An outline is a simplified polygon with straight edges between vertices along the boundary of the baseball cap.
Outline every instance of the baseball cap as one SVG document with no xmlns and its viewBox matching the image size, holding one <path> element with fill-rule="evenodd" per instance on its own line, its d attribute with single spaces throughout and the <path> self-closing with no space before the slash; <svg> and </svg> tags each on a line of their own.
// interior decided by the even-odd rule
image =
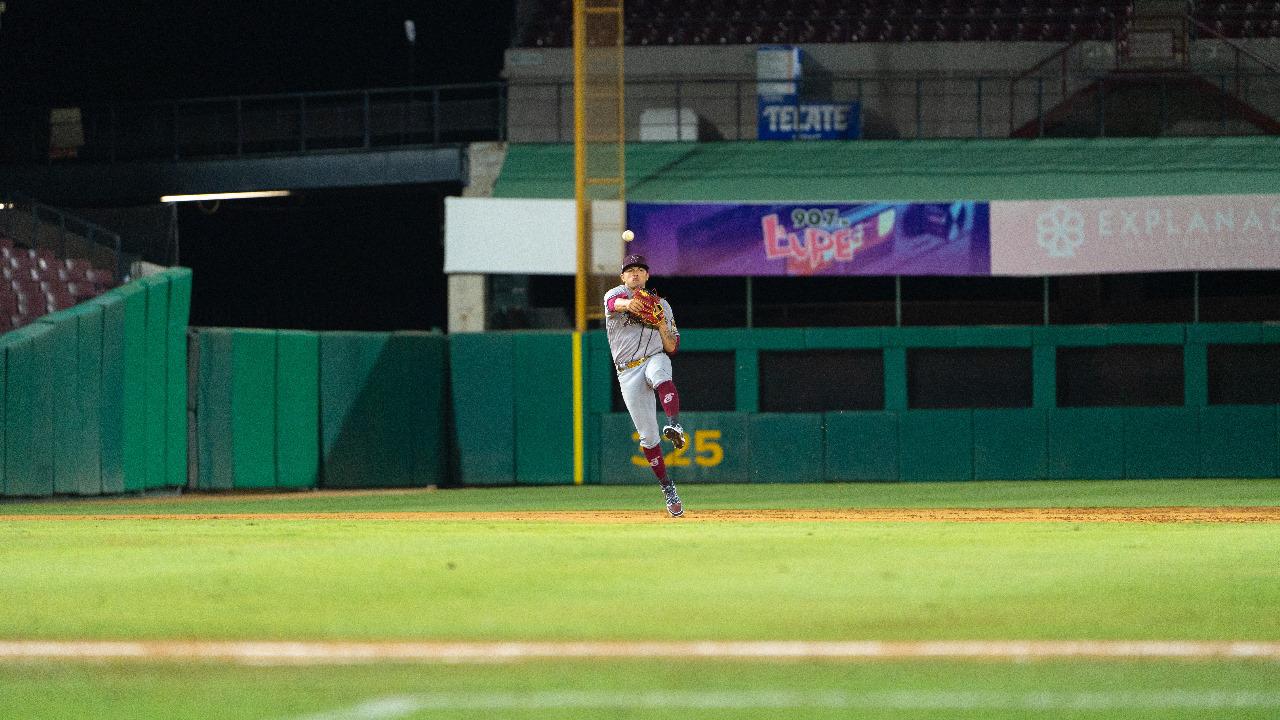
<svg viewBox="0 0 1280 720">
<path fill-rule="evenodd" d="M 643 268 L 647 271 L 649 270 L 649 266 L 644 256 L 636 254 L 632 254 L 625 257 L 621 268 L 620 273 L 625 272 L 629 267 L 638 266 Z"/>
</svg>

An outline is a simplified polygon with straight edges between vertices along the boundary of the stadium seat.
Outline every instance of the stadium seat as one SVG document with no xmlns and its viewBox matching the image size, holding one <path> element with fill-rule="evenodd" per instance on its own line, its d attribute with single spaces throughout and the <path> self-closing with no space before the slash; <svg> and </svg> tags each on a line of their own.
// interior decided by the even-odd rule
<svg viewBox="0 0 1280 720">
<path fill-rule="evenodd" d="M 1092 0 L 1082 3 L 1065 0 L 923 0 L 910 6 L 888 0 L 872 0 L 854 5 L 833 0 L 755 0 L 746 4 L 717 0 L 691 4 L 666 0 L 630 0 L 625 6 L 624 42 L 629 45 L 676 45 L 786 43 L 815 43 L 986 40 L 1062 41 L 1072 39 L 1067 19 L 1073 16 L 1082 28 L 1084 20 L 1097 20 L 1101 25 L 1088 25 L 1089 38 L 1110 39 L 1115 30 L 1114 18 L 1132 15 L 1132 1 Z M 539 47 L 563 47 L 571 44 L 571 7 L 561 0 L 542 0 L 521 34 L 524 44 Z M 1198 19 L 1211 23 L 1226 16 L 1246 17 L 1253 22 L 1243 29 L 1257 36 L 1272 32 L 1271 19 L 1280 20 L 1280 8 L 1275 0 L 1254 0 L 1246 3 L 1224 3 L 1196 10 Z M 1240 33 L 1241 28 L 1232 25 L 1226 29 Z M 858 30 L 858 21 L 871 30 Z"/>
<path fill-rule="evenodd" d="M 14 278 L 10 283 L 14 293 L 20 297 L 28 297 L 33 298 L 41 296 L 43 292 L 40 281 L 35 279 L 27 278 Z"/>
<path fill-rule="evenodd" d="M 64 282 L 87 282 L 89 267 L 79 265 L 69 267 L 64 267 L 57 270 L 57 278 Z"/>
<path fill-rule="evenodd" d="M 109 289 L 115 285 L 115 280 L 114 273 L 110 270 L 94 268 L 86 272 L 86 280 L 94 284 L 101 291 Z"/>
<path fill-rule="evenodd" d="M 74 282 L 67 283 L 67 290 L 71 295 L 78 302 L 97 296 L 100 292 L 95 285 L 86 281 Z"/>
<path fill-rule="evenodd" d="M 52 249 L 42 247 L 29 249 L 28 253 L 32 261 L 32 265 L 43 270 L 51 269 L 62 262 Z"/>
<path fill-rule="evenodd" d="M 47 310 L 47 301 L 42 297 L 30 297 L 18 295 L 16 304 L 17 310 L 16 315 L 28 319 L 26 323 L 32 318 L 46 314 Z"/>
<path fill-rule="evenodd" d="M 71 307 L 76 304 L 77 300 L 68 291 L 65 285 L 56 284 L 51 286 L 45 293 L 45 296 L 48 312 L 53 312 Z"/>
<path fill-rule="evenodd" d="M 24 266 L 20 267 L 10 267 L 5 275 L 7 280 L 11 282 L 15 280 L 38 282 L 45 279 L 43 275 L 37 268 Z"/>
</svg>

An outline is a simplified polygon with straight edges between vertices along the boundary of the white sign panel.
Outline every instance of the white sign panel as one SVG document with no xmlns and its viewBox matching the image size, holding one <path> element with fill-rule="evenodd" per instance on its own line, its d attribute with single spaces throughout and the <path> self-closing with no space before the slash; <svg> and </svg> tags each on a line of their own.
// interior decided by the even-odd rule
<svg viewBox="0 0 1280 720">
<path fill-rule="evenodd" d="M 1177 196 L 1048 201 L 991 202 L 992 275 L 1043 275 L 1208 270 L 1280 269 L 1280 195 L 1243 195 L 1239 196 Z"/>
</svg>

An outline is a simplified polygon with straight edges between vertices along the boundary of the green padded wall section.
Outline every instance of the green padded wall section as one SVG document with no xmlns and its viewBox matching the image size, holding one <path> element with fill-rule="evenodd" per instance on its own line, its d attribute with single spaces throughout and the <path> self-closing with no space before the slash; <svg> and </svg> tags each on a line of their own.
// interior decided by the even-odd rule
<svg viewBox="0 0 1280 720">
<path fill-rule="evenodd" d="M 394 332 L 392 345 L 403 345 L 403 356 L 409 364 L 415 383 L 412 411 L 416 424 L 414 428 L 414 463 L 407 481 L 415 485 L 440 485 L 450 479 L 449 445 L 447 412 L 448 402 L 448 364 L 447 339 L 438 332 Z"/>
<path fill-rule="evenodd" d="M 752 471 L 753 463 L 749 415 L 740 413 L 681 412 L 681 421 L 689 440 L 685 450 L 677 452 L 667 443 L 663 442 L 664 461 L 668 467 L 669 476 L 677 483 L 738 483 L 748 481 Z M 600 482 L 606 484 L 656 484 L 656 479 L 640 450 L 635 429 L 628 413 L 604 413 L 595 424 L 599 428 L 600 448 L 599 456 Z"/>
<path fill-rule="evenodd" d="M 1280 469 L 1277 465 L 1277 409 L 1273 406 L 1210 406 L 1199 409 L 1200 440 L 1199 447 L 1200 476 L 1209 477 L 1274 477 L 1280 474 Z"/>
<path fill-rule="evenodd" d="M 516 440 L 515 455 L 516 481 L 521 484 L 561 484 L 573 481 L 572 342 L 569 333 L 534 333 L 516 334 L 514 344 L 514 367 L 513 378 Z"/>
<path fill-rule="evenodd" d="M 319 435 L 319 335 L 313 332 L 293 331 L 279 331 L 276 338 L 276 382 L 275 386 L 276 468 L 275 484 L 279 487 L 300 488 L 312 488 L 318 486 L 320 448 Z"/>
<path fill-rule="evenodd" d="M 1033 407 L 1037 409 L 1048 409 L 1056 406 L 1056 346 L 1037 343 L 1032 347 L 1032 379 Z"/>
<path fill-rule="evenodd" d="M 81 495 L 96 495 L 104 493 L 101 470 L 102 440 L 101 435 L 102 415 L 103 331 L 103 308 L 91 303 L 83 303 L 71 309 L 77 321 L 77 379 L 78 409 L 76 433 L 75 492 Z"/>
<path fill-rule="evenodd" d="M 44 475 L 49 475 L 49 493 L 85 495 L 134 491 L 186 482 L 186 306 L 179 316 L 171 315 L 169 286 L 175 276 L 191 276 L 187 270 L 164 272 L 112 290 L 90 301 L 46 316 L 24 333 L 10 334 L 8 342 L 34 342 L 34 360 L 19 347 L 18 370 L 35 372 L 9 394 L 25 408 L 16 420 L 28 426 L 32 442 L 23 441 L 15 457 L 25 456 L 22 483 L 27 494 L 40 494 Z M 170 435 L 179 438 L 181 473 L 168 474 Z M 180 404 L 180 415 L 169 404 L 171 390 Z M 180 352 L 174 353 L 174 336 L 183 342 Z M 171 423 L 170 413 L 180 417 Z"/>
<path fill-rule="evenodd" d="M 825 413 L 825 458 L 824 479 L 828 481 L 898 481 L 899 442 L 898 414 L 889 412 L 849 412 Z"/>
<path fill-rule="evenodd" d="M 55 407 L 59 398 L 55 382 L 55 352 L 59 349 L 55 341 L 57 335 L 48 324 L 37 324 L 33 339 L 34 356 L 33 433 L 33 448 L 34 478 L 44 496 L 54 491 L 54 469 L 56 442 Z"/>
<path fill-rule="evenodd" d="M 122 428 L 121 450 L 124 492 L 145 490 L 148 463 L 147 446 L 147 394 L 148 372 L 146 348 L 147 344 L 147 290 L 142 284 L 134 282 L 108 292 L 118 294 L 123 304 L 123 322 L 118 328 L 122 335 L 121 353 L 123 368 Z"/>
<path fill-rule="evenodd" d="M 320 393 L 322 449 L 322 485 L 329 487 L 357 487 L 378 485 L 376 474 L 384 460 L 377 456 L 381 449 L 378 435 L 388 428 L 378 420 L 377 406 L 385 393 L 375 377 L 387 342 L 386 334 L 370 333 L 328 333 L 321 336 Z"/>
<path fill-rule="evenodd" d="M 636 431 L 627 413 L 606 413 L 598 416 L 599 434 L 601 440 L 599 465 L 600 469 L 599 482 L 603 484 L 646 484 L 655 482 L 655 478 L 639 449 Z"/>
<path fill-rule="evenodd" d="M 42 436 L 42 442 L 51 445 L 52 490 L 58 494 L 75 494 L 79 488 L 76 468 L 79 419 L 77 356 L 78 324 L 75 317 L 60 312 L 42 317 L 40 324 L 46 326 L 49 350 L 47 361 L 50 374 L 40 386 L 48 395 L 50 434 Z"/>
<path fill-rule="evenodd" d="M 125 490 L 124 472 L 125 324 L 125 302 L 121 294 L 111 291 L 91 300 L 89 304 L 99 307 L 102 313 L 101 359 L 99 435 L 101 444 L 100 471 L 103 494 L 121 493 Z"/>
<path fill-rule="evenodd" d="M 676 451 L 668 444 L 663 447 L 672 477 L 685 482 L 739 482 L 748 477 L 754 460 L 754 446 L 751 442 L 751 429 L 746 414 L 715 412 L 681 412 L 681 422 L 688 438 L 688 443 L 683 451 Z M 624 437 L 630 443 L 633 458 L 643 459 L 637 442 L 632 442 L 634 428 L 630 426 L 629 415 L 622 413 L 630 429 Z M 642 469 L 650 474 L 648 482 L 654 481 L 646 463 Z M 659 408 L 658 414 L 660 425 L 664 416 Z"/>
<path fill-rule="evenodd" d="M 1199 414 L 1196 408 L 1170 407 L 1124 408 L 1125 478 L 1186 478 L 1199 476 Z"/>
<path fill-rule="evenodd" d="M 276 430 L 276 331 L 237 329 L 231 332 L 231 434 L 233 486 L 237 488 L 272 488 L 276 481 L 275 452 Z"/>
<path fill-rule="evenodd" d="M 1167 195 L 1266 194 L 1280 184 L 1280 137 L 1038 139 L 1033 142 L 1010 142 L 1004 139 L 796 142 L 629 143 L 626 166 L 628 201 L 692 202 L 696 201 L 767 202 L 809 197 L 831 200 L 1022 200 Z M 494 191 L 495 197 L 573 198 L 573 144 L 511 144 Z M 769 167 L 774 171 L 761 175 L 759 168 Z M 874 187 L 874 196 L 860 190 Z M 832 195 L 842 187 L 846 195 Z"/>
<path fill-rule="evenodd" d="M 788 483 L 813 483 L 822 481 L 822 448 L 823 438 L 822 413 L 758 413 L 748 417 L 748 444 L 751 461 L 749 478 L 751 482 Z"/>
<path fill-rule="evenodd" d="M 971 410 L 922 410 L 901 413 L 899 417 L 900 479 L 904 481 L 968 480 L 973 478 L 973 431 Z"/>
<path fill-rule="evenodd" d="M 169 282 L 165 273 L 140 279 L 139 283 L 144 288 L 146 297 L 145 342 L 145 419 L 144 423 L 145 443 L 145 487 L 151 489 L 164 487 L 167 477 L 167 461 L 166 452 L 168 437 L 167 428 L 168 396 L 167 356 L 169 344 L 168 338 Z"/>
<path fill-rule="evenodd" d="M 449 476 L 445 408 L 446 346 L 440 333 L 338 333 L 210 328 L 197 333 L 199 360 L 197 419 L 198 483 L 202 489 L 421 486 L 444 483 Z"/>
<path fill-rule="evenodd" d="M 0 334 L 0 497 L 7 495 L 6 485 L 7 481 L 7 421 L 8 373 L 8 344 L 13 341 L 12 333 Z"/>
<path fill-rule="evenodd" d="M 514 333 L 466 333 L 450 335 L 449 340 L 449 362 L 455 446 L 458 459 L 458 479 L 466 485 L 501 485 L 515 483 L 515 466 Z"/>
<path fill-rule="evenodd" d="M 583 357 L 584 399 L 586 408 L 584 422 L 585 483 L 602 483 L 602 445 L 604 439 L 600 422 L 594 420 L 601 415 L 612 412 L 613 387 L 616 383 L 616 373 L 606 335 L 603 330 L 584 333 Z"/>
<path fill-rule="evenodd" d="M 33 424 L 30 395 L 35 391 L 29 379 L 33 371 L 33 349 L 30 328 L 21 328 L 0 335 L 0 350 L 5 358 L 4 431 L 4 496 L 19 496 L 34 483 L 31 478 L 31 429 Z"/>
<path fill-rule="evenodd" d="M 1057 479 L 1123 478 L 1125 469 L 1124 416 L 1122 408 L 1068 408 L 1052 411 L 1048 416 L 1049 477 Z"/>
<path fill-rule="evenodd" d="M 198 333 L 198 383 L 196 404 L 198 487 L 203 490 L 226 490 L 235 487 L 232 433 L 232 330 L 207 327 Z"/>
<path fill-rule="evenodd" d="M 430 386 L 445 382 L 442 348 L 433 353 L 429 348 L 444 341 L 443 336 L 427 333 L 324 333 L 320 339 L 320 406 L 322 449 L 322 484 L 327 487 L 374 487 L 419 486 L 438 482 L 447 459 L 440 452 L 443 409 Z"/>
<path fill-rule="evenodd" d="M 165 418 L 166 446 L 165 485 L 173 487 L 185 486 L 188 481 L 188 358 L 187 337 L 192 287 L 192 271 L 186 268 L 172 268 L 165 273 L 169 280 L 169 300 L 166 337 L 166 381 L 167 385 Z"/>
<path fill-rule="evenodd" d="M 49 325 L 37 323 L 3 335 L 6 358 L 5 409 L 5 495 L 10 496 L 33 497 L 49 496 L 53 491 L 53 444 L 50 435 L 53 425 L 51 359 L 53 329 Z"/>
<path fill-rule="evenodd" d="M 1048 464 L 1047 411 L 1033 409 L 972 410 L 973 436 L 974 477 L 982 479 L 1041 479 L 1046 477 Z"/>
</svg>

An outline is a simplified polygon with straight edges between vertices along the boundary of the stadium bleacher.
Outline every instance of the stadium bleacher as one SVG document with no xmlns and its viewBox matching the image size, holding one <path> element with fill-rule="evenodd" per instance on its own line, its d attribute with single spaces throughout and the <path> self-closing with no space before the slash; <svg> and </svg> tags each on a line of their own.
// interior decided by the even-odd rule
<svg viewBox="0 0 1280 720">
<path fill-rule="evenodd" d="M 87 259 L 79 258 L 59 258 L 50 248 L 28 248 L 17 245 L 9 236 L 0 235 L 0 272 L 5 283 L 0 284 L 0 333 L 31 324 L 43 315 L 71 307 L 80 302 L 93 298 L 116 285 L 114 274 L 111 270 L 94 268 Z"/>
<path fill-rule="evenodd" d="M 629 0 L 625 7 L 625 44 L 630 46 L 786 43 L 828 43 L 928 41 L 1042 41 L 1109 40 L 1115 38 L 1121 21 L 1133 15 L 1133 3 L 1128 0 L 1089 0 L 1083 3 L 1058 0 L 925 0 L 907 7 L 892 0 L 868 0 L 857 5 L 830 0 L 762 0 L 741 4 L 717 0 L 691 5 L 673 0 Z M 1245 2 L 1192 3 L 1191 17 L 1229 39 L 1280 37 L 1280 2 L 1252 0 Z M 566 47 L 571 44 L 572 8 L 571 0 L 540 0 L 535 18 L 522 29 L 518 44 L 524 47 Z"/>
</svg>

